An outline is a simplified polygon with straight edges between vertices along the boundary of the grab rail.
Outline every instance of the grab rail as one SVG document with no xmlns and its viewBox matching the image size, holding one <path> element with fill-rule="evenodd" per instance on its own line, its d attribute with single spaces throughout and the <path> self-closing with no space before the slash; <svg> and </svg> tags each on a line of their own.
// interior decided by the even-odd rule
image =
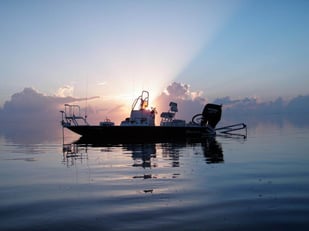
<svg viewBox="0 0 309 231">
<path fill-rule="evenodd" d="M 214 129 L 217 131 L 224 134 L 234 135 L 238 135 L 233 133 L 235 131 L 243 130 L 244 128 L 246 131 L 246 133 L 245 138 L 247 135 L 247 125 L 243 123 L 237 123 L 239 124 L 235 124 L 222 127 Z"/>
</svg>

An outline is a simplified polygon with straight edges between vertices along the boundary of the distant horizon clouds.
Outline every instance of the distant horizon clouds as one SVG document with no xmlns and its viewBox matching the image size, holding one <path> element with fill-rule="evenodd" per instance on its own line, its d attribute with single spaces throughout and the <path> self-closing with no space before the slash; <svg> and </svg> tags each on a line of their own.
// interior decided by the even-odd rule
<svg viewBox="0 0 309 231">
<path fill-rule="evenodd" d="M 87 114 L 90 124 L 97 124 L 107 118 L 118 124 L 130 114 L 130 109 L 123 104 L 113 101 L 114 104 L 107 104 L 100 98 L 93 96 L 87 98 L 61 97 L 53 95 L 46 95 L 32 88 L 24 88 L 24 90 L 16 93 L 11 96 L 0 109 L 0 135 L 8 139 L 23 140 L 25 135 L 30 134 L 33 141 L 39 143 L 52 137 L 60 137 L 61 125 L 60 126 L 61 114 L 59 111 L 64 109 L 64 104 L 78 104 L 81 108 L 81 115 L 83 116 Z M 177 82 L 173 82 L 166 86 L 166 90 L 152 102 L 156 103 L 149 106 L 157 107 L 156 124 L 159 125 L 161 112 L 168 111 L 170 101 L 176 102 L 179 110 L 175 117 L 179 119 L 184 119 L 188 122 L 191 120 L 193 115 L 201 113 L 206 103 L 212 103 L 223 104 L 223 112 L 220 126 L 233 123 L 245 122 L 249 127 L 254 123 L 269 121 L 280 124 L 283 120 L 291 123 L 295 126 L 309 126 L 309 122 L 307 118 L 309 111 L 309 95 L 300 95 L 288 101 L 284 101 L 281 97 L 274 101 L 264 102 L 259 102 L 254 98 L 249 98 L 235 99 L 228 97 L 218 98 L 213 101 L 209 101 L 201 94 L 199 94 L 187 84 Z"/>
<path fill-rule="evenodd" d="M 276 113 L 286 113 L 309 112 L 309 95 L 299 95 L 287 101 L 279 97 L 275 101 L 260 102 L 255 98 L 251 98 L 247 97 L 239 99 L 231 98 L 227 96 L 222 98 L 217 98 L 211 101 L 206 98 L 203 93 L 194 90 L 187 84 L 177 82 L 173 82 L 166 86 L 166 91 L 161 92 L 160 96 L 153 98 L 150 91 L 151 107 L 156 107 L 159 113 L 169 110 L 168 106 L 170 101 L 176 102 L 179 106 L 179 116 L 188 120 L 192 113 L 200 113 L 206 103 L 223 104 L 223 110 L 231 116 L 234 114 L 238 117 L 243 112 L 243 115 L 258 116 L 262 113 L 265 115 Z M 106 113 L 113 113 L 117 120 L 123 119 L 129 115 L 131 108 L 125 108 L 124 104 L 117 103 L 113 104 L 105 104 L 103 100 L 98 96 L 91 95 L 87 98 L 78 98 L 70 96 L 66 96 L 46 95 L 35 89 L 31 88 L 24 88 L 21 92 L 17 92 L 10 97 L 0 109 L 0 117 L 1 121 L 14 122 L 31 119 L 35 122 L 41 121 L 42 122 L 46 121 L 53 122 L 59 120 L 59 110 L 63 109 L 64 104 L 80 104 L 83 115 L 87 110 L 89 114 L 89 118 L 96 117 L 97 121 L 105 119 Z M 136 99 L 139 94 L 135 95 Z M 88 100 L 88 104 L 84 103 Z M 100 103 L 97 101 L 103 101 Z"/>
</svg>

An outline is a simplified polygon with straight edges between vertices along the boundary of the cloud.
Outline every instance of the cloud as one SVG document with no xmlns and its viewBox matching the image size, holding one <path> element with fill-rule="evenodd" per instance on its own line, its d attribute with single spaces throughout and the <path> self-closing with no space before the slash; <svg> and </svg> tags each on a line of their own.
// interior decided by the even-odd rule
<svg viewBox="0 0 309 231">
<path fill-rule="evenodd" d="M 99 86 L 103 86 L 107 84 L 106 82 L 99 82 L 98 84 Z"/>
<path fill-rule="evenodd" d="M 273 101 L 264 102 L 260 102 L 255 98 L 247 98 L 235 100 L 231 99 L 228 97 L 218 98 L 213 102 L 223 104 L 223 120 L 232 121 L 237 121 L 241 120 L 250 121 L 250 123 L 264 122 L 277 123 L 282 125 L 283 121 L 287 121 L 294 125 L 300 127 L 309 125 L 309 121 L 307 120 L 307 116 L 309 112 L 309 95 L 304 96 L 298 96 L 294 98 L 289 101 L 285 101 L 280 97 Z"/>
<path fill-rule="evenodd" d="M 56 94 L 56 96 L 61 97 L 73 96 L 74 86 L 66 85 L 66 86 L 59 88 Z"/>
<path fill-rule="evenodd" d="M 28 115 L 34 116 L 36 115 L 40 115 L 44 114 L 45 116 L 40 119 L 46 120 L 52 115 L 55 110 L 59 109 L 60 105 L 62 106 L 63 104 L 86 100 L 86 98 L 77 98 L 70 96 L 63 97 L 57 96 L 48 96 L 41 93 L 32 88 L 25 88 L 22 92 L 16 93 L 12 96 L 10 100 L 5 102 L 3 107 L 0 111 L 0 115 L 2 119 L 6 120 L 18 117 L 19 118 L 23 118 Z M 91 97 L 87 99 L 89 100 L 94 99 L 99 97 Z"/>
<path fill-rule="evenodd" d="M 168 86 L 165 92 L 165 94 L 175 99 L 186 100 L 194 100 L 202 96 L 202 91 L 198 91 L 194 92 L 190 90 L 190 86 L 191 85 L 174 82 Z"/>
<path fill-rule="evenodd" d="M 161 108 L 157 108 L 160 112 L 169 110 L 169 102 L 173 101 L 178 104 L 178 112 L 176 115 L 177 118 L 186 119 L 184 120 L 190 121 L 195 114 L 201 113 L 206 102 L 206 99 L 202 97 L 202 91 L 192 91 L 189 85 L 175 82 L 172 82 L 166 89 L 155 101 L 159 106 Z"/>
<path fill-rule="evenodd" d="M 158 111 L 166 111 L 169 109 L 168 105 L 170 101 L 178 102 L 178 110 L 177 117 L 190 121 L 193 115 L 200 113 L 206 103 L 214 103 L 223 105 L 222 123 L 235 123 L 248 121 L 248 119 L 261 120 L 270 119 L 271 116 L 280 116 L 296 126 L 309 125 L 305 115 L 309 114 L 309 95 L 303 96 L 298 96 L 289 101 L 285 101 L 280 97 L 273 101 L 261 102 L 255 97 L 247 97 L 240 99 L 233 99 L 228 96 L 218 98 L 211 102 L 208 102 L 207 99 L 202 96 L 202 92 L 198 91 L 192 91 L 189 85 L 175 82 L 167 87 L 165 92 L 162 93 L 156 100 L 160 107 Z"/>
<path fill-rule="evenodd" d="M 225 105 L 229 105 L 239 102 L 239 100 L 233 100 L 228 96 L 224 97 L 215 99 L 213 103 L 218 104 Z"/>
<path fill-rule="evenodd" d="M 25 136 L 31 136 L 35 140 L 41 140 L 45 135 L 46 137 L 51 136 L 59 131 L 61 117 L 59 111 L 63 108 L 63 104 L 76 102 L 85 100 L 85 98 L 75 98 L 71 96 L 62 97 L 56 96 L 48 96 L 43 94 L 32 88 L 25 88 L 24 90 L 11 96 L 11 99 L 5 102 L 3 107 L 0 108 L 1 132 L 3 134 L 11 139 L 15 139 L 19 134 L 25 138 Z M 98 98 L 96 97 L 92 97 L 88 100 Z"/>
<path fill-rule="evenodd" d="M 301 96 L 296 97 L 290 101 L 286 108 L 288 113 L 296 113 L 300 112 L 307 113 L 309 112 L 309 95 L 304 96 L 300 95 Z"/>
</svg>

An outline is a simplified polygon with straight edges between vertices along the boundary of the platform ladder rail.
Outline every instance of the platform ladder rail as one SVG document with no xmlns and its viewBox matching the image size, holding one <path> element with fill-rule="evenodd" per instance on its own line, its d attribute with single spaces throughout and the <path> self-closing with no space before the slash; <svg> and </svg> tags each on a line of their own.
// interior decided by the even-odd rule
<svg viewBox="0 0 309 231">
<path fill-rule="evenodd" d="M 80 106 L 78 105 L 65 104 L 65 109 L 64 111 L 60 111 L 62 114 L 62 122 L 61 122 L 63 127 L 74 126 L 85 125 L 89 125 L 87 121 L 87 116 L 82 116 L 80 110 Z"/>
<path fill-rule="evenodd" d="M 135 99 L 132 105 L 132 110 L 131 108 L 132 112 L 135 108 L 138 102 L 140 102 L 140 108 L 138 109 L 142 110 L 147 108 L 149 103 L 149 92 L 147 91 L 142 91 L 142 93 L 139 97 Z"/>
<path fill-rule="evenodd" d="M 237 135 L 244 136 L 246 139 L 247 135 L 247 125 L 243 123 L 239 123 L 235 124 L 221 127 L 215 129 L 215 131 L 223 134 L 233 135 Z M 245 135 L 234 133 L 235 131 L 239 131 L 241 130 L 245 130 Z"/>
</svg>

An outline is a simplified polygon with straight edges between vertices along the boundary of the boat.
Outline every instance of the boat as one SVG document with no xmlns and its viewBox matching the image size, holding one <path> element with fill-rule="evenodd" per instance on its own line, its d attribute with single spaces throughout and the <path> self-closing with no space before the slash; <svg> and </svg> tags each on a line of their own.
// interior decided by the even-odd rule
<svg viewBox="0 0 309 231">
<path fill-rule="evenodd" d="M 131 142 L 162 141 L 169 141 L 183 139 L 200 139 L 202 138 L 216 135 L 216 126 L 221 119 L 222 109 L 222 105 L 207 103 L 202 112 L 193 116 L 191 121 L 187 123 L 186 120 L 176 119 L 176 114 L 178 111 L 178 106 L 176 102 L 169 102 L 169 110 L 160 114 L 161 120 L 160 125 L 155 125 L 155 117 L 157 113 L 156 108 L 149 108 L 149 92 L 144 90 L 143 90 L 140 96 L 135 99 L 132 105 L 130 116 L 126 118 L 118 125 L 108 119 L 101 122 L 97 125 L 90 125 L 87 120 L 87 116 L 82 116 L 80 112 L 80 105 L 64 104 L 65 108 L 62 112 L 62 127 L 80 135 L 83 140 L 92 141 L 94 140 L 102 142 Z M 233 124 L 228 128 L 233 131 Z M 243 124 L 236 124 L 244 127 L 246 126 Z M 241 128 L 237 127 L 237 131 Z"/>
</svg>

